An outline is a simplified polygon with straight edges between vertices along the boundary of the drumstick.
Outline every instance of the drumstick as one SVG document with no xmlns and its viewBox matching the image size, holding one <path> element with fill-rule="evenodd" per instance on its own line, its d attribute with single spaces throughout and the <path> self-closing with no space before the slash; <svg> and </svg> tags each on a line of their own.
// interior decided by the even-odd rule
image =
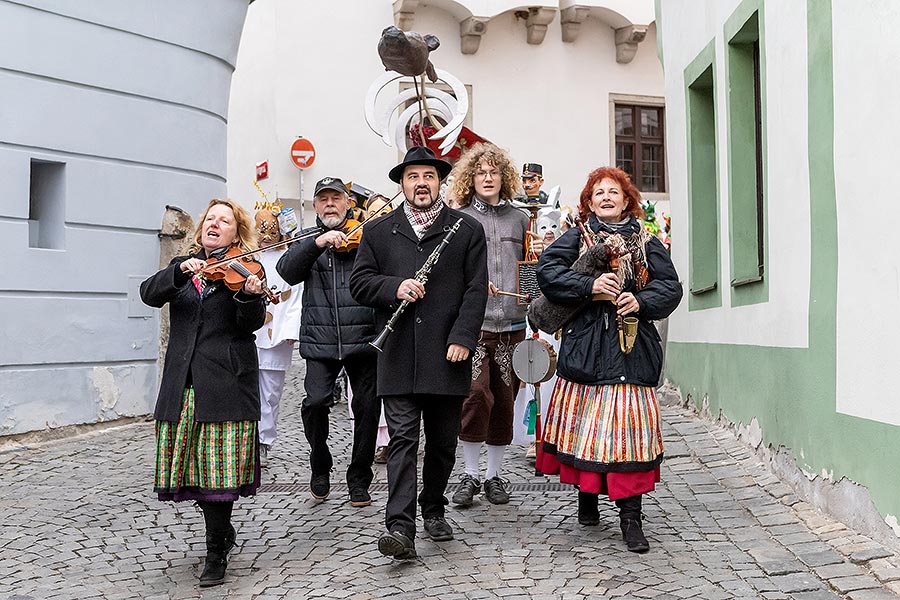
<svg viewBox="0 0 900 600">
<path fill-rule="evenodd" d="M 503 295 L 510 296 L 523 299 L 527 302 L 531 301 L 531 294 L 519 294 L 511 292 L 497 290 L 495 293 L 498 295 Z"/>
</svg>

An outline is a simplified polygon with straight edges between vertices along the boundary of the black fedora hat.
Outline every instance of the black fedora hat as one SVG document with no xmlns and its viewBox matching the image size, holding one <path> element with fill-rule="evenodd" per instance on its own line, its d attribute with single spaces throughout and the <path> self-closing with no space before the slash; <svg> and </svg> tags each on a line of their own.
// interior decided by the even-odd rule
<svg viewBox="0 0 900 600">
<path fill-rule="evenodd" d="M 439 177 L 442 181 L 450 172 L 453 167 L 446 161 L 436 158 L 435 154 L 429 148 L 422 146 L 415 146 L 409 149 L 403 161 L 389 171 L 389 178 L 396 183 L 400 183 L 405 168 L 414 165 L 426 165 L 435 167 L 438 171 Z"/>
</svg>

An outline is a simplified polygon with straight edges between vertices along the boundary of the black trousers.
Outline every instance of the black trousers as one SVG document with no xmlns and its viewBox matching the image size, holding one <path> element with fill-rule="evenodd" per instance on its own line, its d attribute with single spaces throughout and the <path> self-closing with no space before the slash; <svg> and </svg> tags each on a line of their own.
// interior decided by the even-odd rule
<svg viewBox="0 0 900 600">
<path fill-rule="evenodd" d="M 333 459 L 327 444 L 329 432 L 329 414 L 334 402 L 334 390 L 342 367 L 346 370 L 352 392 L 351 406 L 354 417 L 351 461 L 346 476 L 348 487 L 368 489 L 374 476 L 372 469 L 381 405 L 376 393 L 376 357 L 364 355 L 340 360 L 317 360 L 307 359 L 304 384 L 306 395 L 300 408 L 306 438 L 310 446 L 310 465 L 313 476 L 327 474 L 333 466 Z"/>
<path fill-rule="evenodd" d="M 384 397 L 385 416 L 391 438 L 389 444 L 387 468 L 389 493 L 385 517 L 385 523 L 388 531 L 401 531 L 413 540 L 416 530 L 417 457 L 420 437 L 420 423 L 424 426 L 425 444 L 422 471 L 422 492 L 417 496 L 423 517 L 442 516 L 448 501 L 444 495 L 454 465 L 460 424 L 460 415 L 464 396 L 429 395 L 406 395 Z"/>
</svg>

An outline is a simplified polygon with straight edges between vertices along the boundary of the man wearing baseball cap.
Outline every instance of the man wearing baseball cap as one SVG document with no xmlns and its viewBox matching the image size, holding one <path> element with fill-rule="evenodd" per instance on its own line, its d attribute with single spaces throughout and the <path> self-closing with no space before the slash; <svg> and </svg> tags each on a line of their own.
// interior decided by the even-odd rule
<svg viewBox="0 0 900 600">
<path fill-rule="evenodd" d="M 357 250 L 344 248 L 348 238 L 342 229 L 349 215 L 350 203 L 347 188 L 340 178 L 326 177 L 316 182 L 313 205 L 322 234 L 295 241 L 278 261 L 277 272 L 291 285 L 303 282 L 299 353 L 306 360 L 305 395 L 301 408 L 301 416 L 310 450 L 310 493 L 315 501 L 324 501 L 330 493 L 330 473 L 334 461 L 328 447 L 329 416 L 337 380 L 342 368 L 347 372 L 352 392 L 353 430 L 352 456 L 346 475 L 351 506 L 358 507 L 371 505 L 371 498 L 368 490 L 374 475 L 372 470 L 380 409 L 380 404 L 375 392 L 376 378 L 376 353 L 369 343 L 375 336 L 374 311 L 353 300 L 347 281 L 357 256 Z"/>
</svg>

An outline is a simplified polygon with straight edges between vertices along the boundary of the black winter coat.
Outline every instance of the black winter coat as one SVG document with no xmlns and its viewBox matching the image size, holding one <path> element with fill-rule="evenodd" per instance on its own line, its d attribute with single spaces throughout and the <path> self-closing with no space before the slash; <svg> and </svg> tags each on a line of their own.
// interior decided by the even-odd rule
<svg viewBox="0 0 900 600">
<path fill-rule="evenodd" d="M 632 286 L 621 291 L 634 293 L 640 306 L 638 332 L 632 352 L 627 355 L 621 353 L 616 323 L 616 307 L 609 301 L 591 302 L 572 319 L 563 330 L 557 366 L 558 375 L 569 381 L 592 385 L 625 383 L 656 387 L 662 364 L 662 349 L 659 335 L 652 321 L 665 318 L 675 310 L 682 297 L 682 288 L 673 264 L 663 244 L 653 236 L 646 245 L 649 281 L 639 293 Z M 542 292 L 552 301 L 561 304 L 582 302 L 590 298 L 594 277 L 576 272 L 568 268 L 578 259 L 582 238 L 580 230 L 573 228 L 544 250 L 538 262 L 537 277 Z M 639 230 L 641 223 L 632 218 L 623 234 L 627 236 Z M 592 214 L 588 224 L 594 232 L 605 226 Z"/>
<path fill-rule="evenodd" d="M 468 395 L 471 384 L 471 358 L 479 338 L 487 297 L 487 272 L 485 233 L 477 219 L 445 207 L 420 242 L 416 237 L 402 207 L 366 225 L 350 282 L 351 292 L 359 302 L 376 308 L 376 326 L 379 333 L 400 304 L 396 297 L 397 289 L 403 280 L 414 276 L 457 219 L 463 218 L 460 228 L 442 252 L 425 285 L 426 295 L 418 301 L 409 304 L 386 341 L 383 352 L 378 357 L 378 396 L 419 394 Z M 449 344 L 460 344 L 471 351 L 469 360 L 453 363 L 446 359 Z"/>
<path fill-rule="evenodd" d="M 324 249 L 317 246 L 314 238 L 308 238 L 293 243 L 277 262 L 276 270 L 290 286 L 303 282 L 301 321 L 299 336 L 299 353 L 303 358 L 317 360 L 342 360 L 350 356 L 376 353 L 369 343 L 376 336 L 374 312 L 372 308 L 360 304 L 352 296 L 349 289 L 349 279 L 358 251 L 337 252 L 330 248 Z M 327 231 L 321 221 L 317 218 L 317 225 Z"/>
<path fill-rule="evenodd" d="M 181 271 L 180 264 L 190 257 L 175 257 L 168 266 L 146 280 L 140 286 L 141 298 L 146 305 L 159 308 L 169 302 L 171 326 L 162 379 L 154 415 L 157 420 L 177 422 L 181 413 L 184 390 L 190 373 L 195 393 L 195 418 L 198 422 L 255 421 L 260 419 L 260 403 L 258 381 L 258 364 L 254 333 L 265 323 L 265 297 L 230 291 L 223 283 L 213 283 L 206 289 L 202 300 L 189 275 Z M 206 258 L 202 250 L 196 257 Z"/>
</svg>

